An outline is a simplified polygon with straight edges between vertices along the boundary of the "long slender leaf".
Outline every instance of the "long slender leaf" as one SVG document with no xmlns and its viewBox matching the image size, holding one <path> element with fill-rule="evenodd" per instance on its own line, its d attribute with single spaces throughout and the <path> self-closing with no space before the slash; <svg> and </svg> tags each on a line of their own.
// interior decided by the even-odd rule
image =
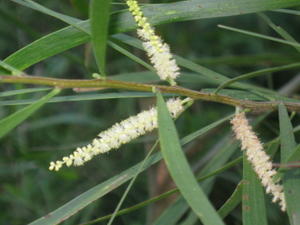
<svg viewBox="0 0 300 225">
<path fill-rule="evenodd" d="M 197 177 L 200 176 L 200 177 L 205 176 L 208 174 L 214 173 L 220 169 L 227 161 L 230 158 L 237 148 L 237 143 L 233 144 L 231 139 L 230 136 L 225 135 L 224 140 L 221 140 L 219 144 L 218 142 L 216 147 L 220 148 L 220 149 L 216 155 L 211 159 L 197 175 Z M 174 206 L 171 206 L 165 210 L 164 214 L 159 217 L 153 224 L 153 225 L 164 224 L 168 223 L 170 225 L 176 224 L 177 220 L 173 223 L 169 223 L 167 219 L 168 219 L 170 213 L 172 216 L 172 207 Z M 201 186 L 206 194 L 209 195 L 213 187 L 213 185 L 216 179 L 216 177 L 211 177 L 210 179 L 204 180 L 201 184 Z M 177 214 L 179 215 L 183 215 L 189 209 L 188 204 L 181 204 L 181 208 L 177 207 Z M 189 135 L 191 137 L 195 134 L 199 132 L 197 131 Z M 183 198 L 181 196 L 176 200 L 179 201 Z M 237 161 L 233 162 L 234 163 L 241 161 L 238 157 Z M 192 217 L 195 218 L 195 222 L 196 222 L 198 217 Z M 223 167 L 227 167 L 229 163 Z M 188 140 L 188 136 L 187 138 L 182 138 Z M 216 122 L 212 124 L 215 124 L 219 121 Z M 207 128 L 210 126 L 209 124 Z M 193 212 L 189 213 L 193 214 Z"/>
<path fill-rule="evenodd" d="M 270 68 L 268 68 L 252 72 L 241 75 L 231 79 L 225 82 L 219 86 L 215 92 L 216 93 L 222 89 L 237 81 L 243 80 L 256 77 L 262 75 L 285 70 L 294 69 L 300 67 L 300 63 L 291 63 L 293 64 L 284 65 L 276 67 Z"/>
<path fill-rule="evenodd" d="M 51 16 L 54 17 L 58 18 L 59 17 L 65 20 L 65 21 L 69 21 L 72 23 L 77 23 L 81 21 L 82 20 L 69 16 L 65 15 L 61 13 L 56 12 L 47 8 L 42 5 L 37 3 L 37 2 L 30 0 L 9 0 L 16 3 L 32 9 L 36 10 L 40 12 Z"/>
<path fill-rule="evenodd" d="M 51 88 L 25 88 L 27 89 L 22 89 L 6 91 L 0 93 L 0 97 L 6 97 L 10 96 L 26 94 L 28 93 L 41 92 L 51 90 Z"/>
<path fill-rule="evenodd" d="M 154 95 L 153 93 L 137 92 L 123 92 L 119 93 L 113 93 L 93 94 L 81 94 L 77 95 L 63 96 L 55 97 L 47 102 L 50 103 L 69 102 L 76 101 L 86 101 L 104 99 L 114 99 L 119 98 L 117 99 L 124 98 L 138 98 L 149 97 L 153 97 Z M 11 105 L 19 105 L 30 104 L 36 101 L 35 99 L 25 99 L 23 100 L 12 100 L 0 101 L 0 106 Z M 174 96 L 172 95 L 166 95 L 169 96 Z"/>
<path fill-rule="evenodd" d="M 272 22 L 270 18 L 268 18 L 265 14 L 261 13 L 259 13 L 260 18 L 261 18 L 275 31 L 286 40 L 292 42 L 297 43 L 297 41 L 285 30 L 281 27 L 277 25 L 276 25 Z M 299 47 L 295 47 L 295 49 L 299 52 L 300 52 L 300 48 Z"/>
<path fill-rule="evenodd" d="M 37 101 L 30 105 L 25 107 L 22 109 L 12 114 L 1 120 L 0 121 L 0 138 L 7 134 L 10 131 L 26 119 L 36 111 L 42 106 L 50 100 L 53 96 L 57 95 L 60 91 L 60 89 L 54 89 L 51 92 Z"/>
<path fill-rule="evenodd" d="M 92 202 L 103 196 L 116 188 L 133 177 L 136 173 L 137 169 L 141 166 L 142 162 L 141 162 L 117 175 L 102 183 L 95 186 L 89 190 L 83 193 L 67 203 L 45 216 L 34 221 L 30 224 L 37 225 L 53 225 L 65 220 L 80 210 L 88 205 Z M 162 158 L 161 153 L 157 153 L 149 157 L 149 160 L 145 164 L 142 171 L 161 160 Z M 192 139 L 187 136 L 181 142 L 182 146 L 188 143 L 188 141 L 192 141 Z M 210 130 L 206 127 L 202 128 L 205 132 L 198 132 L 199 135 L 202 135 Z M 215 122 L 215 127 L 220 124 Z M 194 139 L 197 137 L 193 135 Z M 214 127 L 209 127 L 213 129 Z"/>
<path fill-rule="evenodd" d="M 241 181 L 237 186 L 232 194 L 228 199 L 222 206 L 218 211 L 218 212 L 221 217 L 221 218 L 225 218 L 233 209 L 237 207 L 237 206 L 240 202 L 242 198 L 243 190 L 243 181 Z"/>
<path fill-rule="evenodd" d="M 218 27 L 232 31 L 256 37 L 272 41 L 288 45 L 299 48 L 300 46 L 300 44 L 295 42 L 289 41 L 282 39 L 277 38 L 265 35 L 263 35 L 258 33 L 245 30 L 231 27 L 222 25 L 218 25 Z"/>
<path fill-rule="evenodd" d="M 284 191 L 290 223 L 293 225 L 297 225 L 300 224 L 300 188 L 299 190 L 300 184 L 300 168 L 295 168 L 286 171 L 283 175 L 283 179 Z M 293 132 L 293 128 L 286 108 L 283 104 L 279 104 L 279 117 L 280 131 L 281 153 L 281 163 L 287 163 L 289 158 L 295 151 L 297 146 Z"/>
<path fill-rule="evenodd" d="M 244 182 L 243 187 L 242 209 L 243 219 L 243 225 L 267 225 L 267 221 L 265 201 L 263 189 L 255 171 L 254 171 L 245 154 L 244 153 L 243 166 L 243 178 Z"/>
<path fill-rule="evenodd" d="M 174 188 L 164 193 L 147 200 L 146 200 L 128 208 L 123 209 L 118 212 L 117 215 L 118 216 L 137 210 L 150 204 L 160 200 L 180 191 L 176 188 Z M 199 182 L 204 181 L 209 178 L 216 175 L 221 173 L 230 168 L 231 168 L 241 161 L 241 157 L 236 159 L 230 162 L 220 169 L 213 171 L 213 172 L 201 177 L 197 179 Z M 108 219 L 113 215 L 111 214 L 99 218 L 91 221 L 86 222 L 80 225 L 93 224 L 99 222 L 104 221 Z M 169 220 L 166 220 L 170 222 L 168 224 L 176 223 L 178 221 L 172 218 L 172 222 Z M 156 221 L 155 225 L 158 225 L 159 223 L 163 224 L 167 223 L 164 221 Z M 176 202 L 172 204 L 177 204 L 177 205 L 173 207 L 176 207 L 180 210 L 182 206 L 179 207 L 180 204 Z M 174 211 L 178 220 L 181 217 L 177 215 L 179 210 Z M 175 217 L 172 213 L 168 213 L 170 214 L 165 216 L 169 218 L 172 216 Z M 183 201 L 185 206 L 186 205 L 186 201 Z"/>
<path fill-rule="evenodd" d="M 229 80 L 231 80 L 229 78 L 221 74 L 202 66 L 195 63 L 182 57 L 178 56 L 175 55 L 175 58 L 180 66 L 193 71 L 202 75 L 202 79 L 206 81 L 211 84 L 220 84 Z M 288 98 L 281 96 L 277 93 L 268 89 L 249 84 L 242 83 L 238 82 L 231 84 L 230 86 L 235 88 L 244 89 L 248 91 L 250 90 L 258 92 L 263 96 L 278 100 L 292 101 L 296 101 L 296 100 L 289 98 Z M 114 38 L 132 46 L 142 49 L 142 46 L 139 40 L 123 34 L 113 35 Z"/>
<path fill-rule="evenodd" d="M 109 29 L 110 12 L 111 4 L 111 0 L 91 0 L 90 3 L 90 19 L 91 35 L 94 52 L 99 71 L 104 76 L 106 75 L 105 71 L 106 63 L 106 54 L 107 42 Z"/>
<path fill-rule="evenodd" d="M 7 63 L 1 60 L 0 61 L 0 67 L 4 68 L 6 70 L 10 71 L 12 75 L 22 75 L 23 72 L 19 70 L 16 68 L 15 68 Z"/>
<path fill-rule="evenodd" d="M 300 11 L 299 10 L 285 9 L 276 9 L 278 10 L 273 10 L 271 11 L 282 13 L 290 14 L 291 15 L 295 15 L 299 16 L 300 15 Z"/>
<path fill-rule="evenodd" d="M 160 143 L 162 154 L 172 177 L 174 181 L 178 187 L 181 193 L 191 207 L 205 225 L 224 225 L 224 224 L 215 210 L 207 198 L 205 194 L 197 182 L 182 151 L 176 130 L 176 129 L 163 99 L 162 95 L 158 91 L 157 96 L 158 113 L 159 135 Z"/>
<path fill-rule="evenodd" d="M 213 1 L 199 0 L 190 0 L 164 4 L 147 5 L 142 9 L 152 25 L 174 22 L 175 21 L 192 20 L 206 18 L 212 18 L 216 17 L 237 15 L 262 11 L 300 5 L 299 0 L 263 0 L 247 0 L 243 1 L 237 0 L 232 0 L 229 5 L 226 1 L 220 0 Z M 14 53 L 4 60 L 5 62 L 21 70 L 25 69 L 38 62 L 86 42 L 91 39 L 85 31 L 89 31 L 89 21 L 85 21 L 77 24 L 80 26 L 81 30 L 70 26 L 52 33 L 37 40 Z M 118 33 L 135 29 L 136 25 L 131 15 L 127 12 L 123 12 L 112 15 L 110 34 Z M 198 5 L 200 7 L 194 7 Z"/>
</svg>

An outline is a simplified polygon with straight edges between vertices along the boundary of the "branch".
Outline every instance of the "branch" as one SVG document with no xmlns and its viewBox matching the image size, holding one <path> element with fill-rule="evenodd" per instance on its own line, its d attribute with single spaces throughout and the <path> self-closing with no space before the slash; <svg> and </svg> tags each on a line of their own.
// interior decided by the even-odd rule
<svg viewBox="0 0 300 225">
<path fill-rule="evenodd" d="M 291 102 L 271 101 L 260 102 L 245 100 L 238 99 L 227 96 L 222 95 L 213 93 L 206 93 L 199 91 L 188 89 L 178 86 L 171 86 L 148 84 L 121 81 L 105 79 L 100 79 L 84 80 L 48 78 L 45 77 L 31 76 L 26 75 L 22 76 L 16 76 L 0 75 L 0 83 L 10 83 L 17 84 L 15 83 L 38 85 L 42 85 L 49 86 L 58 87 L 62 89 L 71 88 L 104 88 L 123 89 L 135 91 L 139 91 L 152 92 L 153 88 L 159 89 L 162 93 L 171 93 L 184 96 L 190 97 L 196 100 L 200 100 L 216 102 L 225 104 L 249 109 L 256 112 L 262 112 L 277 109 L 278 104 L 282 103 L 286 106 L 288 110 L 293 111 L 300 112 L 300 103 Z"/>
</svg>

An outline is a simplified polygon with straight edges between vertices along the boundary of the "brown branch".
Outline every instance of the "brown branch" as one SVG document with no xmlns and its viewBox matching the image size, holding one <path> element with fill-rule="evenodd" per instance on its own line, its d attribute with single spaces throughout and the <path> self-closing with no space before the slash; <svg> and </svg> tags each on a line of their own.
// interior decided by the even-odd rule
<svg viewBox="0 0 300 225">
<path fill-rule="evenodd" d="M 300 103 L 280 101 L 270 101 L 260 102 L 238 99 L 218 94 L 211 93 L 207 93 L 184 88 L 179 86 L 171 86 L 148 84 L 121 81 L 104 79 L 83 80 L 50 78 L 34 76 L 18 76 L 0 75 L 0 83 L 10 83 L 17 84 L 15 83 L 38 85 L 42 85 L 49 86 L 58 87 L 62 89 L 69 88 L 105 88 L 122 89 L 135 91 L 139 91 L 152 92 L 154 88 L 158 89 L 164 93 L 171 93 L 179 95 L 184 96 L 190 97 L 196 100 L 200 100 L 216 102 L 225 104 L 249 109 L 256 112 L 262 112 L 276 109 L 280 103 L 284 104 L 288 110 L 293 111 L 300 112 Z"/>
</svg>

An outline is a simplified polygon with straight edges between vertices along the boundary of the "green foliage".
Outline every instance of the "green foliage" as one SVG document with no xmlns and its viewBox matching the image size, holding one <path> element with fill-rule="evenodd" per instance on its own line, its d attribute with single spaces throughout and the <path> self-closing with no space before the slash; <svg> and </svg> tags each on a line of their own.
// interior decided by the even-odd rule
<svg viewBox="0 0 300 225">
<path fill-rule="evenodd" d="M 292 170 L 286 171 L 283 175 L 283 182 L 284 188 L 287 204 L 287 209 L 289 217 L 290 223 L 293 225 L 300 223 L 300 214 L 299 210 L 300 204 L 298 200 L 300 197 L 300 192 L 298 188 L 300 184 L 300 178 L 299 180 L 300 173 L 300 169 L 298 168 Z M 288 163 L 290 158 L 295 154 L 297 144 L 296 144 L 292 125 L 286 109 L 281 103 L 279 106 L 279 114 L 280 130 L 281 152 L 281 163 Z M 291 159 L 294 160 L 294 158 Z"/>
<path fill-rule="evenodd" d="M 137 224 L 192 225 L 196 224 L 291 225 L 300 224 L 299 114 L 300 110 L 299 93 L 299 32 L 297 32 L 300 4 L 298 0 L 222 0 L 152 1 L 142 4 L 142 11 L 165 41 L 169 44 L 181 71 L 177 86 L 168 92 L 168 86 L 159 80 L 143 49 L 141 41 L 134 36 L 136 25 L 124 2 L 92 0 L 52 1 L 12 0 L 0 2 L 0 135 L 1 139 L 0 178 L 0 225 L 36 224 L 107 224 Z M 83 166 L 64 168 L 57 172 L 48 171 L 49 163 L 69 154 L 79 146 L 87 144 L 101 131 L 124 119 L 157 104 L 158 114 L 158 130 L 121 147 L 118 151 L 99 156 Z M 228 122 L 234 115 L 235 106 L 244 106 L 250 104 L 257 114 L 246 114 L 254 119 L 254 129 L 264 145 L 280 173 L 275 179 L 282 179 L 287 203 L 287 212 L 282 212 L 266 193 L 250 164 L 242 154 L 238 143 L 234 139 Z M 163 99 L 185 95 L 195 97 L 193 106 L 186 109 L 176 121 L 172 121 Z M 108 83 L 98 90 L 79 87 L 62 89 L 65 82 L 92 80 L 96 73 L 100 73 L 99 81 Z M 39 85 L 43 78 L 53 78 L 47 87 Z M 145 84 L 151 84 L 155 93 L 149 89 L 138 89 Z M 21 77 L 28 77 L 35 81 L 24 83 Z M 131 86 L 118 86 L 117 81 L 123 81 Z M 4 79 L 13 81 L 6 84 Z M 171 179 L 165 177 L 170 172 Z M 129 181 L 127 188 L 122 187 Z"/>
</svg>

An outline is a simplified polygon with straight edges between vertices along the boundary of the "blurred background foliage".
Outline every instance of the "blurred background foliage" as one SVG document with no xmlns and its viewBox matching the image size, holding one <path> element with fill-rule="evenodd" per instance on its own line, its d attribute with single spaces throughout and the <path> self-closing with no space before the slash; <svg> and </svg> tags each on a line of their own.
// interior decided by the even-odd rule
<svg viewBox="0 0 300 225">
<path fill-rule="evenodd" d="M 100 131 L 109 127 L 116 122 L 136 113 L 154 103 L 153 99 L 113 99 L 59 103 L 49 103 L 1 140 L 0 175 L 0 224 L 7 225 L 26 224 L 50 212 L 84 191 L 122 171 L 143 159 L 150 145 L 155 139 L 155 133 L 142 137 L 118 150 L 98 157 L 82 167 L 63 169 L 57 173 L 48 171 L 49 162 L 67 155 L 77 147 L 90 142 Z M 223 24 L 273 36 L 277 34 L 256 14 L 246 15 L 198 20 L 161 25 L 157 27 L 158 32 L 170 45 L 173 52 L 177 54 L 230 77 L 264 68 L 282 65 L 299 61 L 300 54 L 292 47 L 220 29 L 216 25 Z M 54 18 L 7 0 L 0 0 L 0 58 L 3 59 L 24 46 L 45 35 L 66 26 L 64 23 Z M 91 44 L 88 43 L 42 61 L 26 70 L 28 74 L 62 78 L 91 78 L 91 74 L 97 70 L 92 51 Z M 224 105 L 199 101 L 176 122 L 180 138 L 233 112 L 233 108 Z M 190 162 L 199 172 L 208 160 L 220 150 L 225 143 L 232 139 L 228 124 L 213 130 L 201 138 L 188 145 Z M 128 196 L 123 207 L 127 207 L 142 201 L 161 191 L 173 186 L 164 173 L 168 173 L 163 166 L 159 165 L 140 175 Z M 124 190 L 122 186 L 84 209 L 62 224 L 78 224 L 111 213 L 114 209 Z M 220 207 L 229 196 L 241 178 L 241 166 L 237 166 L 221 174 L 209 195 L 216 207 Z M 172 201 L 172 197 L 169 201 L 163 200 L 158 204 L 151 205 L 133 213 L 116 218 L 115 224 L 150 224 L 167 206 Z M 82 19 L 88 19 L 88 0 L 66 0 L 60 1 L 44 0 L 37 2 L 58 12 Z M 108 48 L 107 74 L 116 75 L 145 70 L 110 47 Z M 280 89 L 297 75 L 297 70 L 293 69 L 251 79 L 251 83 L 276 90 Z M 296 40 L 300 40 L 299 26 L 300 16 L 277 12 L 266 12 L 272 21 L 290 33 Z M 277 113 L 272 113 L 256 129 L 264 142 L 278 136 Z M 23 107 L 18 105 L 2 105 L 10 100 L 35 99 L 45 94 L 39 92 L 8 97 L 1 97 L 0 112 L 1 118 Z M 286 224 L 286 217 L 281 214 L 276 206 L 270 204 L 268 207 L 271 224 L 278 225 Z M 198 90 L 214 86 L 200 79 L 196 82 L 185 82 L 184 86 Z M 239 207 L 225 219 L 229 224 L 240 224 L 241 213 Z M 0 91 L 6 91 L 26 87 L 21 85 L 0 85 Z M 145 59 L 144 54 L 135 49 L 127 47 L 129 51 Z M 122 4 L 115 3 L 113 7 L 122 9 Z M 72 90 L 65 90 L 64 95 L 72 94 Z M 292 121 L 299 124 L 299 115 Z M 234 156 L 241 154 L 237 150 Z M 299 91 L 294 95 L 299 97 Z M 157 3 L 162 1 L 152 1 Z"/>
</svg>

